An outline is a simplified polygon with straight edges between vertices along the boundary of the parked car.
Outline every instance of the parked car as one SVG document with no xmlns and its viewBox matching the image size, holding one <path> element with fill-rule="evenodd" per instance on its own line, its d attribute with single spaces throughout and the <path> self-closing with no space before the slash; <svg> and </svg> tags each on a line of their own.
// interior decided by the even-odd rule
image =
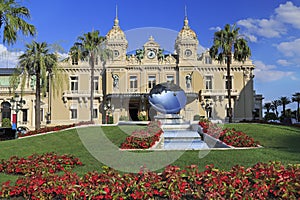
<svg viewBox="0 0 300 200">
<path fill-rule="evenodd" d="M 21 134 L 22 135 L 26 134 L 29 130 L 27 127 L 23 126 L 19 126 L 17 129 L 17 134 Z"/>
<path fill-rule="evenodd" d="M 294 124 L 300 124 L 300 122 L 295 119 L 296 118 L 291 118 L 291 123 Z"/>
<path fill-rule="evenodd" d="M 268 120 L 268 123 L 281 123 L 280 120 Z"/>
</svg>

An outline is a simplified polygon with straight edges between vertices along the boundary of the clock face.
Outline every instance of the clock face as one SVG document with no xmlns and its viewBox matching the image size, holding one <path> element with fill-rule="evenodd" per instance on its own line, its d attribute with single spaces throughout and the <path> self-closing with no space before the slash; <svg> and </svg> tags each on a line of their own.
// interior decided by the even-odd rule
<svg viewBox="0 0 300 200">
<path fill-rule="evenodd" d="M 185 52 L 185 56 L 189 57 L 190 56 L 192 55 L 192 51 L 190 49 L 186 49 Z"/>
<path fill-rule="evenodd" d="M 117 50 L 115 50 L 113 51 L 114 57 L 118 57 L 119 55 L 119 51 Z"/>
<path fill-rule="evenodd" d="M 148 58 L 153 59 L 156 55 L 155 51 L 151 50 L 147 53 Z"/>
</svg>

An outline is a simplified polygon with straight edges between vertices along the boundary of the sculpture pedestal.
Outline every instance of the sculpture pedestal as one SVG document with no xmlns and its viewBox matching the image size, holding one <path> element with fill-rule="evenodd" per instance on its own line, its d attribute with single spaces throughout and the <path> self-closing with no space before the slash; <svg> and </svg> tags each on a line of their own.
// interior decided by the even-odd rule
<svg viewBox="0 0 300 200">
<path fill-rule="evenodd" d="M 183 121 L 183 116 L 182 116 L 178 114 L 161 114 L 154 116 L 154 119 L 161 122 L 163 126 L 164 125 L 171 124 L 173 125 L 185 123 L 184 119 Z"/>
<path fill-rule="evenodd" d="M 184 121 L 183 117 L 177 114 L 161 114 L 154 117 L 154 118 L 162 123 L 163 135 L 162 133 L 161 143 L 158 147 L 162 149 L 176 150 L 207 149 L 209 148 L 205 142 L 201 140 L 201 137 L 198 129 L 199 125 L 193 125 L 189 123 L 191 122 Z"/>
</svg>

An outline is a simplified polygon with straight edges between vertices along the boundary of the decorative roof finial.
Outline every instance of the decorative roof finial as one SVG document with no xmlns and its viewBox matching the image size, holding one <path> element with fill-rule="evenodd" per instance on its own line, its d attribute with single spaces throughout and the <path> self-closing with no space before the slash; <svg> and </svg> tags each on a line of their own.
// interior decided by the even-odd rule
<svg viewBox="0 0 300 200">
<path fill-rule="evenodd" d="M 187 11 L 186 4 L 185 6 L 185 13 L 184 24 L 184 28 L 189 28 L 188 22 Z"/>
<path fill-rule="evenodd" d="M 118 13 L 118 8 L 116 3 L 116 14 L 114 22 L 114 26 L 117 27 L 119 26 Z"/>
<path fill-rule="evenodd" d="M 154 41 L 154 39 L 152 35 L 151 34 L 148 40 L 150 41 Z"/>
</svg>

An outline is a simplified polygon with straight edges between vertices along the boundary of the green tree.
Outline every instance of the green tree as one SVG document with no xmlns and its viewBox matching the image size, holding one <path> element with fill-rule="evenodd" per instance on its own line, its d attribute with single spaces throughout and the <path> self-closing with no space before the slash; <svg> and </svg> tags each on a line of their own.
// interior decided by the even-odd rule
<svg viewBox="0 0 300 200">
<path fill-rule="evenodd" d="M 293 102 L 297 102 L 297 107 L 296 114 L 297 120 L 298 122 L 300 117 L 299 116 L 299 111 L 300 97 L 300 92 L 296 92 L 296 93 L 291 96 L 293 96 L 292 99 Z"/>
<path fill-rule="evenodd" d="M 227 64 L 227 91 L 228 97 L 229 123 L 233 122 L 232 121 L 232 117 L 231 94 L 231 89 L 232 84 L 231 81 L 230 68 L 232 57 L 232 51 L 234 60 L 236 60 L 240 62 L 244 62 L 251 54 L 251 52 L 246 40 L 239 35 L 239 29 L 235 25 L 231 26 L 228 24 L 226 24 L 223 30 L 218 31 L 214 33 L 214 37 L 213 44 L 209 51 L 210 55 L 213 59 L 218 60 L 220 63 L 224 61 L 224 59 Z"/>
<path fill-rule="evenodd" d="M 264 106 L 265 110 L 266 108 L 266 113 L 269 113 L 272 107 L 272 104 L 268 102 L 269 103 L 265 103 Z"/>
<path fill-rule="evenodd" d="M 291 102 L 289 98 L 285 96 L 281 96 L 283 97 L 280 97 L 280 101 L 282 106 L 283 106 L 282 116 L 285 117 L 286 115 L 286 105 L 290 104 Z"/>
<path fill-rule="evenodd" d="M 58 61 L 58 57 L 55 53 L 51 53 L 47 43 L 43 42 L 39 43 L 34 41 L 31 44 L 27 44 L 25 52 L 19 57 L 19 65 L 24 71 L 22 78 L 21 87 L 23 92 L 25 84 L 27 78 L 36 77 L 35 90 L 36 88 L 35 95 L 36 100 L 35 109 L 35 128 L 36 130 L 40 128 L 40 124 L 41 118 L 40 114 L 41 92 L 45 93 L 47 88 L 47 73 L 51 73 L 56 67 Z"/>
<path fill-rule="evenodd" d="M 281 101 L 279 100 L 274 100 L 273 102 L 272 100 L 272 105 L 275 111 L 276 117 L 278 117 L 278 106 L 281 106 Z"/>
<path fill-rule="evenodd" d="M 20 31 L 25 35 L 29 35 L 33 36 L 36 32 L 35 27 L 27 22 L 23 19 L 28 19 L 30 18 L 30 14 L 29 10 L 25 7 L 20 5 L 13 0 L 1 0 L 0 3 L 0 27 L 3 32 L 2 39 L 4 44 L 5 43 L 12 44 L 16 42 L 17 40 L 17 35 Z"/>
<path fill-rule="evenodd" d="M 93 121 L 93 109 L 94 89 L 94 70 L 95 62 L 99 53 L 99 50 L 105 39 L 105 37 L 99 35 L 99 31 L 94 31 L 83 34 L 83 36 L 78 36 L 78 42 L 74 42 L 76 43 L 71 47 L 70 52 L 69 51 L 72 61 L 72 62 L 79 58 L 80 60 L 84 60 L 88 59 L 89 64 L 91 69 L 91 78 L 90 83 L 91 87 L 90 96 L 90 121 Z"/>
</svg>

